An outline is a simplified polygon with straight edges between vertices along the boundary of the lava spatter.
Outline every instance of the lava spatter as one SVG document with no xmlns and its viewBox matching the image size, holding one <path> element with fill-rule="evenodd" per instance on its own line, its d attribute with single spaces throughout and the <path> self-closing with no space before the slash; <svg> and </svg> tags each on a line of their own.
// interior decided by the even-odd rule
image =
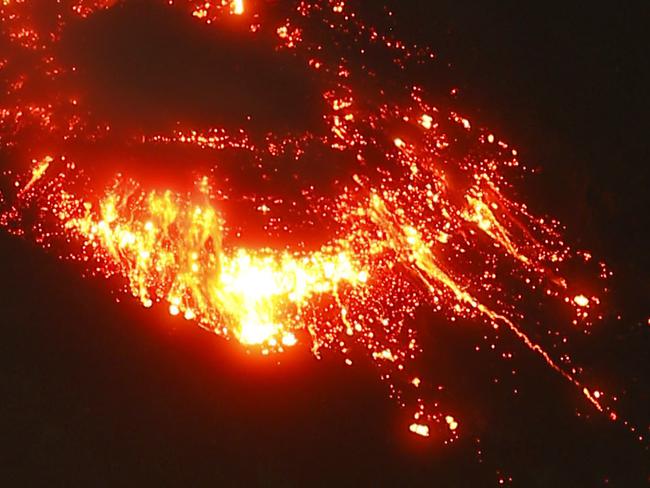
<svg viewBox="0 0 650 488">
<path fill-rule="evenodd" d="M 575 325 L 587 327 L 602 317 L 600 293 L 581 290 L 565 275 L 565 263 L 583 258 L 565 242 L 559 222 L 536 216 L 518 199 L 514 184 L 524 169 L 514 148 L 449 107 L 436 106 L 436 96 L 410 78 L 413 68 L 436 60 L 432 49 L 408 44 L 369 24 L 347 2 L 330 0 L 288 1 L 278 5 L 249 0 L 206 2 L 161 0 L 160 4 L 213 29 L 228 27 L 297 59 L 322 87 L 319 126 L 302 132 L 269 132 L 262 136 L 245 126 L 198 127 L 185 124 L 170 132 L 128 133 L 121 142 L 140 149 L 189 149 L 213 157 L 228 153 L 243 154 L 260 187 L 290 175 L 286 193 L 240 192 L 228 183 L 234 170 L 218 165 L 196 179 L 192 189 L 151 188 L 127 174 L 115 174 L 111 184 L 103 185 L 93 178 L 93 151 L 79 151 L 85 144 L 113 140 L 121 131 L 93 114 L 77 69 L 59 59 L 57 47 L 67 27 L 124 3 L 117 0 L 58 0 L 42 12 L 33 0 L 4 0 L 0 6 L 0 21 L 8 55 L 0 59 L 0 81 L 5 94 L 0 105 L 0 147 L 10 156 L 4 178 L 1 225 L 11 232 L 32 237 L 46 248 L 62 241 L 69 250 L 63 256 L 83 261 L 95 274 L 121 277 L 127 291 L 145 307 L 166 306 L 170 313 L 263 354 L 279 354 L 291 347 L 308 347 L 318 357 L 331 350 L 352 364 L 352 351 L 362 351 L 388 385 L 392 397 L 413 412 L 409 431 L 420 436 L 456 440 L 463 428 L 462 420 L 439 403 L 429 380 L 431 372 L 414 370 L 413 361 L 422 351 L 412 318 L 425 305 L 451 322 L 461 318 L 508 330 L 527 348 L 578 389 L 595 408 L 617 419 L 602 391 L 584 384 L 567 354 L 559 358 L 531 337 L 529 322 L 521 306 L 524 295 L 531 300 L 553 300 L 573 311 Z M 344 169 L 327 192 L 314 183 L 309 169 L 331 164 L 313 154 L 339 159 Z M 242 238 L 250 225 L 269 239 L 267 244 L 253 246 Z M 603 264 L 595 284 L 610 275 Z M 35 86 L 49 87 L 35 95 Z"/>
</svg>

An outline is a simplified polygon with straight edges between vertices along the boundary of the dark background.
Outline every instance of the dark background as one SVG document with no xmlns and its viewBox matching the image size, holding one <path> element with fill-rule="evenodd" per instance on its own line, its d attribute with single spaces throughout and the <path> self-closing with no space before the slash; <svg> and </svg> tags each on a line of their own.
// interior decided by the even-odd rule
<svg viewBox="0 0 650 488">
<path fill-rule="evenodd" d="M 109 295 L 102 280 L 81 278 L 80 270 L 27 242 L 0 234 L 2 280 L 0 298 L 0 474 L 3 484 L 93 485 L 306 485 L 493 486 L 500 477 L 512 477 L 517 487 L 645 486 L 648 482 L 648 452 L 622 427 L 593 414 L 577 394 L 532 355 L 519 354 L 518 396 L 511 395 L 512 383 L 494 385 L 493 380 L 509 370 L 493 354 L 472 352 L 480 331 L 473 327 L 431 326 L 425 340 L 435 345 L 431 369 L 454 388 L 463 425 L 462 441 L 451 447 L 422 442 L 406 433 L 404 416 L 388 398 L 372 367 L 357 360 L 355 368 L 345 368 L 336 357 L 315 361 L 307 351 L 296 351 L 278 360 L 246 355 L 240 348 L 167 316 L 164 310 L 146 312 L 133 300 Z M 621 392 L 620 411 L 648 433 L 649 316 L 648 187 L 650 80 L 645 2 L 610 4 L 605 8 L 592 3 L 490 2 L 402 0 L 396 10 L 404 36 L 433 45 L 442 63 L 451 63 L 450 81 L 460 88 L 459 103 L 468 115 L 516 144 L 524 160 L 542 172 L 526 182 L 525 195 L 535 210 L 560 217 L 573 241 L 603 257 L 615 272 L 612 314 L 621 313 L 621 321 L 609 316 L 577 350 L 580 361 L 607 390 Z M 155 49 L 167 22 L 148 15 L 143 32 L 131 28 L 136 19 L 123 19 L 112 26 L 129 46 L 141 36 L 150 40 L 127 58 L 104 52 L 113 73 L 130 87 L 134 78 L 152 76 L 167 86 L 157 95 L 134 85 L 146 99 L 140 110 L 155 109 L 156 96 L 187 93 L 171 59 Z M 211 59 L 189 59 L 180 48 L 175 63 L 197 63 L 188 76 L 200 80 Z M 267 75 L 286 90 L 301 85 L 290 72 Z M 86 53 L 98 48 L 105 34 L 100 29 L 86 45 Z M 255 70 L 237 74 L 256 92 Z M 232 79 L 215 88 L 215 100 L 232 87 Z M 179 98 L 178 109 L 190 106 L 209 102 Z M 420 317 L 423 326 L 436 324 L 436 317 Z M 210 55 L 221 62 L 229 56 L 218 50 Z"/>
</svg>

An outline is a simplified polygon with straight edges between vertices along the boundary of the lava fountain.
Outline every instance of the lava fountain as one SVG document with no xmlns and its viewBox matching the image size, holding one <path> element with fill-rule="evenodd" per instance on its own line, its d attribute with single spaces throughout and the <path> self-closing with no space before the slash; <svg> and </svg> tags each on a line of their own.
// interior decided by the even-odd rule
<svg viewBox="0 0 650 488">
<path fill-rule="evenodd" d="M 575 250 L 564 240 L 560 223 L 535 215 L 518 197 L 516 182 L 528 171 L 512 146 L 452 108 L 453 102 L 431 93 L 418 74 L 421 67 L 436 62 L 432 49 L 407 43 L 363 21 L 350 2 L 339 0 L 286 1 L 281 4 L 251 0 L 206 2 L 183 0 L 159 2 L 180 16 L 188 16 L 202 29 L 231 29 L 300 63 L 321 88 L 317 128 L 301 131 L 254 131 L 255 120 L 236 126 L 203 127 L 180 124 L 169 130 L 133 133 L 112 125 L 92 111 L 77 67 L 60 58 L 58 47 L 68 28 L 122 6 L 119 0 L 58 0 L 42 10 L 36 0 L 5 0 L 0 6 L 1 27 L 7 55 L 0 58 L 0 79 L 5 96 L 0 105 L 0 144 L 6 157 L 0 224 L 8 232 L 35 240 L 46 248 L 63 247 L 62 257 L 83 262 L 94 274 L 119 277 L 127 292 L 148 308 L 164 306 L 173 314 L 264 355 L 281 354 L 289 348 L 307 347 L 318 357 L 330 351 L 351 365 L 353 350 L 372 360 L 396 401 L 412 412 L 411 432 L 428 438 L 436 427 L 448 441 L 458 437 L 462 423 L 437 400 L 430 373 L 412 365 L 422 350 L 412 318 L 424 306 L 449 322 L 469 320 L 513 335 L 533 354 L 574 386 L 595 409 L 617 420 L 605 394 L 582 380 L 569 355 L 548 352 L 523 305 L 526 300 L 553 301 L 566 310 L 570 328 L 587 328 L 602 318 L 601 297 L 610 272 L 587 252 Z M 151 186 L 126 171 L 114 173 L 106 184 L 93 168 L 92 146 L 118 144 L 144 151 L 194 151 L 218 161 L 241 157 L 252 182 L 246 192 L 230 185 L 232 169 L 217 163 L 184 189 Z M 582 266 L 601 292 L 580 290 L 567 275 L 568 266 Z M 335 180 L 324 185 L 308 175 L 311 168 L 336 167 Z M 254 245 L 243 237 L 252 227 L 261 236 Z"/>
</svg>

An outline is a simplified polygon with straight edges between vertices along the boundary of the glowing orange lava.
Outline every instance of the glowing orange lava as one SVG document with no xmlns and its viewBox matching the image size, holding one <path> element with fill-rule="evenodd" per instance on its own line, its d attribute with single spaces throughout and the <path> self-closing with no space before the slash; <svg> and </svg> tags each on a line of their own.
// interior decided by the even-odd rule
<svg viewBox="0 0 650 488">
<path fill-rule="evenodd" d="M 105 141 L 113 128 L 92 116 L 77 79 L 77 69 L 58 60 L 56 48 L 67 25 L 120 3 L 116 0 L 60 0 L 53 8 L 55 17 L 50 24 L 37 22 L 32 0 L 3 0 L 0 9 L 3 36 L 20 54 L 0 58 L 0 74 L 6 94 L 0 105 L 0 144 L 13 161 L 3 174 L 14 186 L 3 195 L 0 224 L 14 234 L 28 235 L 46 247 L 62 241 L 68 246 L 65 256 L 81 261 L 99 275 L 120 277 L 127 291 L 147 308 L 162 304 L 170 313 L 267 355 L 303 344 L 319 356 L 326 350 L 334 351 L 351 364 L 352 351 L 360 351 L 375 363 L 396 401 L 414 410 L 409 431 L 423 437 L 431 436 L 435 425 L 443 438 L 455 440 L 464 425 L 440 405 L 425 373 L 411 366 L 421 347 L 411 318 L 424 305 L 451 322 L 463 319 L 483 323 L 489 333 L 503 327 L 584 395 L 595 408 L 617 418 L 601 390 L 584 385 L 568 354 L 548 351 L 550 345 L 521 306 L 524 295 L 539 301 L 554 300 L 586 328 L 602 317 L 596 292 L 587 296 L 567 278 L 565 264 L 585 257 L 565 243 L 558 222 L 534 215 L 525 204 L 517 202 L 512 182 L 523 169 L 514 148 L 458 113 L 432 105 L 431 96 L 408 77 L 411 69 L 436 58 L 430 49 L 409 45 L 361 21 L 347 2 L 322 0 L 287 2 L 268 24 L 257 1 L 161 1 L 165 5 L 215 28 L 231 21 L 244 37 L 273 40 L 275 51 L 293 56 L 324 85 L 321 126 L 303 134 L 272 133 L 256 138 L 244 127 L 181 127 L 171 132 L 130 134 L 129 144 L 178 149 L 189 148 L 226 157 L 227 151 L 250 155 L 264 182 L 274 179 L 279 165 L 288 163 L 298 198 L 257 193 L 236 196 L 228 186 L 226 170 L 217 166 L 210 176 L 197 175 L 195 187 L 183 191 L 146 187 L 124 175 L 115 175 L 114 184 L 100 189 L 87 170 L 93 163 L 67 148 L 77 141 Z M 300 175 L 306 165 L 326 164 L 309 158 L 317 150 L 333 160 L 340 158 L 351 171 L 338 177 L 335 196 L 319 194 L 314 182 Z M 268 236 L 292 237 L 289 244 L 251 247 L 240 239 L 244 225 L 224 209 L 234 200 L 259 217 Z M 364 57 L 368 46 L 386 53 L 392 75 L 382 79 L 372 57 Z M 47 97 L 30 97 L 30 80 L 46 80 L 53 87 Z M 29 70 L 12 69 L 26 51 L 32 64 Z M 54 143 L 25 148 L 25 139 Z M 327 234 L 315 245 L 308 234 Z M 601 279 L 610 275 L 601 263 Z M 348 44 L 361 54 L 348 53 Z"/>
</svg>

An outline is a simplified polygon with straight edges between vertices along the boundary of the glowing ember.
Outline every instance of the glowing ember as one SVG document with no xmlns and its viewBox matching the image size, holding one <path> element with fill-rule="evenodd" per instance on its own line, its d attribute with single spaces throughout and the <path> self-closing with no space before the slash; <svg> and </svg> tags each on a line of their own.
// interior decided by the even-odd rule
<svg viewBox="0 0 650 488">
<path fill-rule="evenodd" d="M 459 425 L 454 418 L 455 417 L 450 416 L 446 416 L 445 419 L 451 431 L 455 431 L 459 426 Z"/>
<path fill-rule="evenodd" d="M 590 302 L 588 298 L 583 295 L 579 295 L 574 298 L 575 303 L 579 306 L 582 307 L 586 307 L 588 306 Z"/>
<path fill-rule="evenodd" d="M 231 13 L 235 14 L 236 15 L 242 15 L 244 12 L 244 0 L 233 0 L 231 3 Z"/>
<path fill-rule="evenodd" d="M 429 437 L 430 435 L 430 430 L 428 426 L 414 423 L 410 425 L 409 430 L 413 433 L 423 437 Z"/>
<path fill-rule="evenodd" d="M 93 158 L 71 150 L 74 142 L 108 140 L 112 127 L 94 118 L 84 103 L 77 70 L 58 60 L 56 47 L 68 23 L 114 6 L 118 1 L 74 0 L 56 2 L 53 31 L 33 21 L 35 2 L 5 0 L 0 6 L 3 33 L 15 47 L 29 51 L 33 65 L 28 72 L 0 69 L 7 91 L 0 107 L 0 142 L 5 149 L 22 148 L 33 162 L 28 172 L 21 151 L 11 152 L 14 160 L 4 175 L 14 183 L 14 191 L 3 195 L 0 222 L 10 233 L 28 234 L 46 247 L 66 241 L 68 257 L 87 263 L 97 274 L 122 278 L 128 292 L 148 308 L 162 303 L 171 313 L 268 355 L 302 344 L 318 355 L 327 350 L 338 352 L 350 366 L 353 351 L 363 353 L 376 364 L 398 402 L 416 410 L 410 432 L 428 438 L 434 425 L 453 439 L 458 435 L 459 421 L 442 411 L 424 371 L 414 371 L 413 360 L 421 351 L 411 318 L 424 305 L 451 321 L 470 320 L 487 325 L 486 334 L 504 328 L 585 396 L 597 409 L 617 418 L 600 393 L 584 386 L 568 354 L 532 339 L 538 335 L 521 309 L 524 296 L 542 303 L 551 300 L 570 308 L 576 324 L 588 326 L 601 317 L 597 295 L 587 298 L 565 276 L 566 264 L 582 258 L 563 241 L 558 222 L 532 215 L 525 204 L 516 202 L 510 181 L 522 169 L 515 150 L 463 116 L 434 107 L 428 94 L 408 78 L 411 69 L 434 58 L 430 50 L 408 45 L 361 22 L 345 1 L 286 2 L 291 7 L 273 6 L 286 23 L 265 22 L 255 1 L 161 2 L 216 28 L 240 14 L 235 28 L 256 39 L 273 39 L 275 50 L 295 57 L 324 85 L 321 126 L 303 134 L 271 133 L 260 139 L 242 127 L 181 127 L 170 133 L 128 134 L 130 145 L 197 150 L 222 155 L 241 153 L 251 157 L 263 183 L 277 177 L 275 169 L 288 162 L 293 184 L 301 197 L 235 193 L 222 168 L 215 168 L 211 177 L 198 177 L 194 188 L 184 191 L 154 190 L 119 174 L 110 187 L 99 189 L 91 174 Z M 315 152 L 340 161 L 352 172 L 339 175 L 334 195 L 321 194 L 301 171 Z M 372 58 L 364 56 L 368 47 L 376 47 L 389 56 L 391 74 L 382 82 Z M 243 240 L 247 225 L 261 229 L 271 242 L 284 239 L 289 244 L 253 246 Z M 31 78 L 50 82 L 49 99 L 31 98 L 28 88 Z M 241 214 L 261 216 L 261 224 L 228 211 L 238 201 Z M 361 61 L 339 47 L 353 45 Z M 24 140 L 57 142 L 34 147 Z M 23 65 L 8 57 L 0 66 Z M 610 274 L 601 264 L 601 279 Z M 241 27 L 249 17 L 255 22 Z M 316 245 L 312 236 L 323 236 Z"/>
</svg>

